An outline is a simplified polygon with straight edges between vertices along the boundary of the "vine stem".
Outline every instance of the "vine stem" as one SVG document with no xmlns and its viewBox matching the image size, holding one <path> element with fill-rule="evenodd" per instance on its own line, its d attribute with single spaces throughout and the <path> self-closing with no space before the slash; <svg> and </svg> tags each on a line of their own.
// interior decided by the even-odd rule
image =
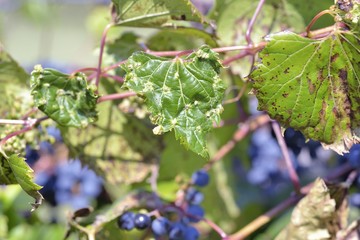
<svg viewBox="0 0 360 240">
<path fill-rule="evenodd" d="M 121 99 L 129 97 L 134 96 L 137 94 L 134 92 L 128 91 L 130 92 L 119 93 L 111 94 L 100 97 L 97 102 L 100 103 L 106 101 L 112 100 Z"/>
<path fill-rule="evenodd" d="M 79 72 L 82 72 L 95 71 L 95 72 L 99 69 L 92 67 L 88 67 L 86 68 L 81 68 L 74 71 L 69 75 L 73 75 L 72 76 L 75 74 Z"/>
<path fill-rule="evenodd" d="M 246 33 L 245 38 L 248 44 L 248 46 L 252 46 L 253 44 L 251 37 L 251 36 L 256 19 L 261 11 L 262 8 L 265 2 L 265 0 L 260 0 L 255 11 L 255 12 L 252 17 L 248 26 Z"/>
<path fill-rule="evenodd" d="M 206 218 L 202 218 L 202 222 L 203 221 L 208 224 L 211 228 L 219 234 L 222 239 L 226 239 L 227 238 L 227 234 L 223 231 L 224 230 L 212 221 Z"/>
<path fill-rule="evenodd" d="M 99 84 L 100 78 L 102 72 L 101 69 L 103 54 L 104 49 L 106 40 L 106 37 L 109 30 L 113 25 L 113 23 L 109 23 L 105 28 L 102 34 L 100 46 L 100 51 L 99 56 L 97 69 L 96 74 L 96 79 L 95 84 L 98 88 Z"/>
<path fill-rule="evenodd" d="M 300 194 L 301 185 L 300 184 L 299 178 L 296 172 L 291 159 L 290 156 L 288 149 L 283 136 L 282 135 L 280 127 L 278 123 L 274 121 L 272 123 L 272 127 L 276 136 L 279 145 L 283 155 L 287 169 L 288 169 L 290 178 L 294 187 L 295 193 Z"/>
<path fill-rule="evenodd" d="M 22 120 L 6 119 L 0 119 L 0 124 L 4 124 L 19 125 L 26 125 L 28 124 L 28 120 Z"/>
<path fill-rule="evenodd" d="M 271 219 L 275 217 L 290 207 L 296 204 L 299 200 L 306 195 L 294 195 L 285 200 L 267 212 L 258 217 L 247 225 L 241 229 L 237 232 L 229 236 L 225 240 L 240 240 L 244 239 L 264 225 L 268 223 Z M 354 169 L 350 164 L 344 164 L 339 168 L 335 169 L 332 173 L 329 174 L 326 180 L 330 181 L 340 177 L 346 174 Z M 311 183 L 301 188 L 301 192 L 305 194 L 309 192 L 313 184 Z"/>
<path fill-rule="evenodd" d="M 320 12 L 311 20 L 311 21 L 306 28 L 306 36 L 310 36 L 311 27 L 313 26 L 320 17 L 326 14 L 328 14 L 332 15 L 334 13 L 330 10 L 324 10 Z"/>
<path fill-rule="evenodd" d="M 211 159 L 203 168 L 203 169 L 207 171 L 218 161 L 219 161 L 235 147 L 236 143 L 243 139 L 249 132 L 254 130 L 270 121 L 270 119 L 267 114 L 264 114 L 248 119 L 245 123 L 239 124 L 239 128 L 234 134 L 231 140 L 230 140 L 217 151 L 217 152 Z"/>
<path fill-rule="evenodd" d="M 34 126 L 40 122 L 45 120 L 49 118 L 47 117 L 48 116 L 44 117 L 34 120 L 33 119 L 31 123 L 28 122 L 30 125 L 17 131 L 15 131 L 9 134 L 2 139 L 1 138 L 0 144 L 0 148 L 11 138 L 15 136 L 17 136 L 31 130 Z"/>
</svg>

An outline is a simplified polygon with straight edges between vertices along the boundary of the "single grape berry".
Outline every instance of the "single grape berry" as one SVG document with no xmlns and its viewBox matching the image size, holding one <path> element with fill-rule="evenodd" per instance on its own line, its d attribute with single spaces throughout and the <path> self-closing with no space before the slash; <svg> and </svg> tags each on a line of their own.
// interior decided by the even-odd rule
<svg viewBox="0 0 360 240">
<path fill-rule="evenodd" d="M 126 212 L 119 216 L 117 223 L 119 228 L 122 229 L 129 231 L 133 229 L 135 226 L 135 214 L 132 212 Z"/>
<path fill-rule="evenodd" d="M 170 228 L 170 224 L 169 220 L 163 217 L 159 217 L 152 222 L 151 227 L 152 230 L 154 234 L 158 236 L 162 236 L 167 234 Z"/>
<path fill-rule="evenodd" d="M 149 227 L 151 223 L 151 220 L 149 216 L 148 215 L 139 213 L 140 214 L 136 214 L 134 218 L 135 227 L 140 230 L 141 230 L 145 229 Z"/>
<path fill-rule="evenodd" d="M 176 222 L 171 225 L 169 233 L 169 239 L 172 240 L 183 240 L 184 238 L 185 233 L 184 231 L 186 227 L 185 225 L 179 222 Z"/>
<path fill-rule="evenodd" d="M 188 219 L 189 217 L 190 222 L 198 222 L 204 217 L 205 213 L 202 207 L 201 207 L 197 205 L 189 205 L 187 209 Z"/>
<path fill-rule="evenodd" d="M 194 185 L 196 185 L 200 187 L 204 187 L 204 186 L 208 185 L 210 178 L 209 180 L 209 175 L 205 170 L 201 169 L 193 173 L 192 177 L 192 181 Z"/>
<path fill-rule="evenodd" d="M 203 201 L 204 197 L 203 193 L 199 191 L 194 188 L 189 188 L 186 193 L 185 199 L 191 204 L 198 205 Z"/>
<path fill-rule="evenodd" d="M 197 229 L 195 227 L 191 226 L 187 226 L 184 232 L 185 234 L 184 239 L 189 240 L 196 240 L 198 239 L 200 234 L 199 233 Z"/>
</svg>

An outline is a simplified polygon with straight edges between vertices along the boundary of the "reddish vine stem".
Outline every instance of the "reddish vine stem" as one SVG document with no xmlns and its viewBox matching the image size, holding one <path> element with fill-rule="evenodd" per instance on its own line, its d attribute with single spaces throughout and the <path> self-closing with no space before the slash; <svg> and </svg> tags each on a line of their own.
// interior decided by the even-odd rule
<svg viewBox="0 0 360 240">
<path fill-rule="evenodd" d="M 111 94 L 100 97 L 97 102 L 100 103 L 106 101 L 112 100 L 121 99 L 133 96 L 137 95 L 136 94 L 135 92 L 132 92 L 128 91 L 130 92 L 119 93 Z"/>
<path fill-rule="evenodd" d="M 37 124 L 49 118 L 47 116 L 35 120 L 28 126 L 17 131 L 15 131 L 9 134 L 2 139 L 1 139 L 0 143 L 0 147 L 6 143 L 9 139 L 15 136 L 17 136 L 31 130 Z"/>
<path fill-rule="evenodd" d="M 202 222 L 203 221 L 208 224 L 211 228 L 219 234 L 222 239 L 226 239 L 227 238 L 227 234 L 216 224 L 212 221 L 206 218 L 202 218 Z"/>
<path fill-rule="evenodd" d="M 311 21 L 306 28 L 306 36 L 310 37 L 310 34 L 311 28 L 316 22 L 320 17 L 326 14 L 328 14 L 332 15 L 334 13 L 330 10 L 324 10 L 320 12 L 311 20 Z"/>
<path fill-rule="evenodd" d="M 104 46 L 105 48 L 106 37 L 109 30 L 113 25 L 113 23 L 111 23 L 107 25 L 104 30 L 101 38 L 100 49 L 100 51 L 99 56 L 97 69 L 96 74 L 96 79 L 95 84 L 98 88 L 99 84 L 100 78 L 102 72 L 101 69 L 103 54 Z"/>
<path fill-rule="evenodd" d="M 0 124 L 4 124 L 19 125 L 26 125 L 28 124 L 28 120 L 19 120 L 15 119 L 17 120 L 13 119 L 0 119 Z"/>
<path fill-rule="evenodd" d="M 103 77 L 107 77 L 111 78 L 120 83 L 123 83 L 124 81 L 124 79 L 122 77 L 114 75 L 106 74 L 107 73 L 102 73 L 101 76 Z"/>
<path fill-rule="evenodd" d="M 220 160 L 227 154 L 235 147 L 236 143 L 243 139 L 248 133 L 269 122 L 270 118 L 266 115 L 264 114 L 248 119 L 245 123 L 241 124 L 240 124 L 239 128 L 234 134 L 231 140 L 229 140 L 226 144 L 222 146 L 212 158 L 203 168 L 207 171 L 211 168 L 213 164 Z"/>
<path fill-rule="evenodd" d="M 248 46 L 252 46 L 253 44 L 251 37 L 251 34 L 253 30 L 253 27 L 255 23 L 256 19 L 258 16 L 265 2 L 265 0 L 260 0 L 255 11 L 255 12 L 252 17 L 248 26 L 246 33 L 245 38 L 248 44 Z"/>
<path fill-rule="evenodd" d="M 291 159 L 290 156 L 288 149 L 283 136 L 282 135 L 280 127 L 278 123 L 274 121 L 272 123 L 272 127 L 276 136 L 279 145 L 287 168 L 288 169 L 290 178 L 294 187 L 295 193 L 300 194 L 301 185 L 300 184 L 299 178 L 296 172 Z"/>
<path fill-rule="evenodd" d="M 294 195 L 285 200 L 267 212 L 258 217 L 247 225 L 241 229 L 237 232 L 229 236 L 226 240 L 240 240 L 244 239 L 264 225 L 268 223 L 271 219 L 275 217 L 290 207 L 296 204 L 304 195 Z M 348 173 L 353 170 L 353 167 L 348 164 L 344 164 L 339 168 L 335 170 L 331 173 L 325 179 L 329 181 L 334 180 Z M 305 194 L 309 192 L 313 184 L 311 183 L 301 188 L 301 192 Z"/>
</svg>

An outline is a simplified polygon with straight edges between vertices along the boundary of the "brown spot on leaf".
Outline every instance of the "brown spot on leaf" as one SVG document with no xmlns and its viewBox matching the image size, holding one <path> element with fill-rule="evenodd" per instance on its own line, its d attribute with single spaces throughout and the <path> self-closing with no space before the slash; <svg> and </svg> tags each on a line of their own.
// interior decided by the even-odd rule
<svg viewBox="0 0 360 240">
<path fill-rule="evenodd" d="M 340 79 L 344 81 L 348 80 L 347 79 L 347 71 L 344 69 L 340 69 L 339 74 Z"/>
<path fill-rule="evenodd" d="M 314 93 L 315 89 L 315 83 L 314 85 L 309 77 L 307 78 L 309 89 L 309 93 L 312 94 Z"/>
<path fill-rule="evenodd" d="M 285 74 L 289 73 L 289 69 L 291 68 L 287 67 L 284 71 L 284 75 Z"/>
<path fill-rule="evenodd" d="M 331 61 L 332 63 L 336 61 L 339 56 L 339 54 L 337 53 L 331 56 Z"/>
<path fill-rule="evenodd" d="M 323 69 L 320 69 L 318 72 L 318 80 L 322 80 L 320 81 L 324 80 L 323 73 Z"/>
<path fill-rule="evenodd" d="M 287 98 L 289 94 L 290 93 L 284 93 L 281 95 L 285 98 Z"/>
</svg>

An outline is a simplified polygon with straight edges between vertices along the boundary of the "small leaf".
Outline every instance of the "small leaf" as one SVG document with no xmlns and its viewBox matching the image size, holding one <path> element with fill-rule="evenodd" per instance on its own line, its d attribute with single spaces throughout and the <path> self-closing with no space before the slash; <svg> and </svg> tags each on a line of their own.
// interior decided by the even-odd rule
<svg viewBox="0 0 360 240">
<path fill-rule="evenodd" d="M 348 151 L 353 144 L 360 142 L 360 94 L 359 90 L 360 76 L 360 48 L 358 47 L 360 39 L 356 34 L 336 30 L 332 35 L 319 40 L 304 38 L 293 33 L 285 32 L 274 35 L 268 37 L 269 42 L 259 55 L 262 61 L 252 73 L 250 77 L 254 82 L 255 93 L 259 101 L 259 109 L 267 111 L 271 117 L 277 120 L 282 124 L 300 130 L 308 138 L 321 141 L 326 148 L 330 148 L 341 154 Z"/>
<path fill-rule="evenodd" d="M 29 195 L 35 199 L 35 203 L 33 203 L 31 211 L 33 211 L 41 205 L 43 199 L 42 195 L 38 192 L 42 187 L 34 183 L 33 176 L 33 170 L 29 167 L 25 161 L 25 159 L 20 157 L 15 154 L 10 155 L 10 157 L 6 156 L 3 152 L 1 152 L 0 159 L 0 184 L 6 184 L 4 185 L 14 184 L 19 184 L 24 191 Z"/>
<path fill-rule="evenodd" d="M 218 60 L 217 54 L 207 47 L 203 47 L 185 59 L 178 58 L 171 60 L 154 56 L 141 52 L 134 53 L 129 59 L 124 68 L 126 72 L 125 84 L 130 90 L 134 91 L 145 98 L 145 102 L 151 114 L 151 121 L 157 125 L 153 130 L 154 134 L 161 134 L 169 131 L 174 130 L 176 138 L 180 140 L 186 147 L 204 157 L 208 156 L 206 145 L 206 135 L 212 128 L 212 123 L 220 121 L 220 114 L 223 109 L 221 103 L 224 91 L 224 84 L 218 75 L 221 65 Z"/>
<path fill-rule="evenodd" d="M 131 0 L 112 0 L 117 15 L 116 18 L 116 24 L 124 26 L 149 27 L 158 27 L 173 20 L 183 20 L 199 22 L 203 22 L 204 18 L 201 14 L 192 4 L 189 0 L 179 0 L 175 1 L 171 0 L 139 0 L 135 1 Z"/>
<path fill-rule="evenodd" d="M 89 124 L 97 120 L 96 106 L 98 97 L 93 86 L 88 86 L 86 76 L 82 73 L 77 73 L 73 75 L 67 75 L 52 69 L 42 69 L 41 65 L 36 65 L 31 75 L 30 83 L 31 85 L 31 92 L 36 106 L 47 115 L 59 124 L 63 126 L 85 127 Z"/>
<path fill-rule="evenodd" d="M 347 218 L 347 211 L 342 211 L 344 206 L 346 206 L 346 202 L 344 197 L 347 190 L 340 185 L 329 185 L 321 179 L 317 179 L 309 193 L 297 205 L 293 211 L 290 222 L 286 228 L 277 236 L 276 240 L 299 239 L 335 239 L 337 232 L 347 223 L 342 221 Z"/>
</svg>

